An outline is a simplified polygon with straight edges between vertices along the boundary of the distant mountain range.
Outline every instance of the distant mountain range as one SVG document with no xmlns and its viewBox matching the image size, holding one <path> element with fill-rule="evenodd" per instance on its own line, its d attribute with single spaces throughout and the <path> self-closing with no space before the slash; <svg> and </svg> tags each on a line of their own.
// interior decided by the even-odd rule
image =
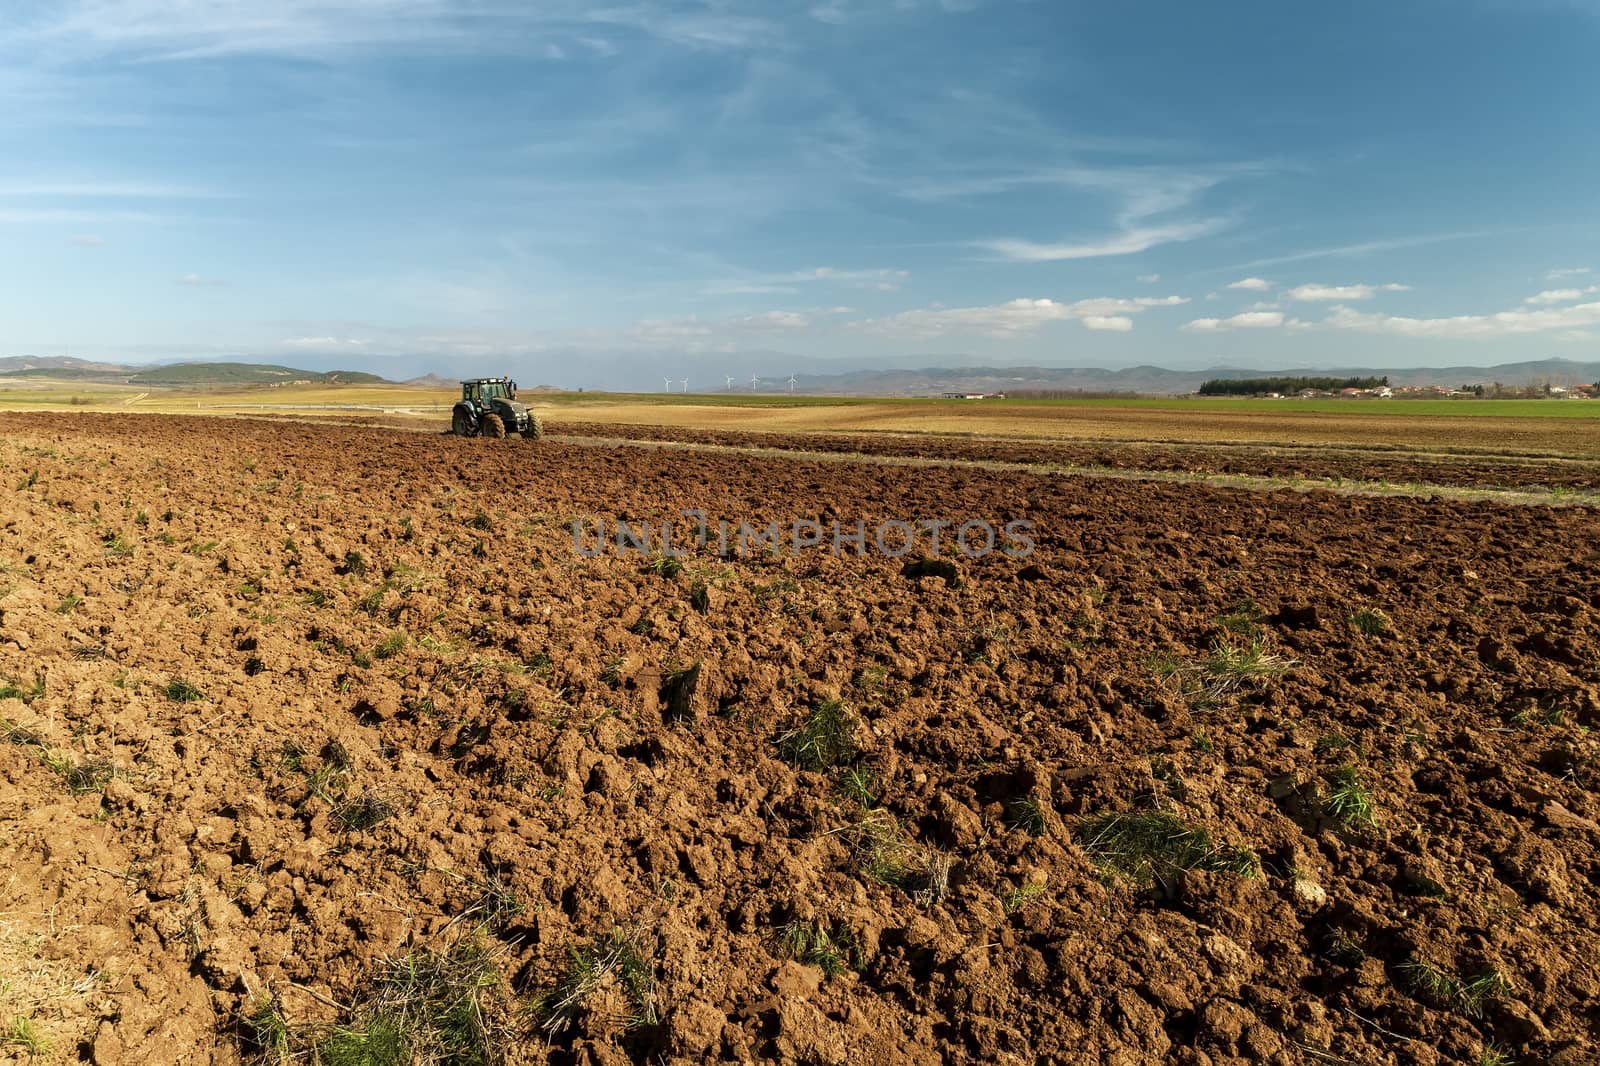
<svg viewBox="0 0 1600 1066">
<path fill-rule="evenodd" d="M 1392 385 L 1460 385 L 1501 383 L 1510 386 L 1544 382 L 1554 385 L 1588 384 L 1600 380 L 1600 363 L 1580 363 L 1563 360 L 1542 360 L 1488 367 L 1406 368 L 1399 369 L 1344 367 L 1324 369 L 1267 370 L 1218 367 L 1199 370 L 1172 370 L 1151 365 L 1117 369 L 1022 366 L 864 370 L 831 375 L 812 374 L 801 379 L 798 390 L 808 394 L 845 395 L 927 396 L 950 392 L 985 393 L 1037 390 L 1152 395 L 1181 395 L 1195 392 L 1205 380 L 1321 376 L 1346 377 L 1387 377 Z M 763 391 L 782 391 L 784 381 L 770 383 Z"/>
<path fill-rule="evenodd" d="M 1218 367 L 1196 370 L 1175 370 L 1149 365 L 1118 369 L 1032 366 L 911 367 L 899 358 L 896 366 L 835 371 L 829 360 L 789 358 L 779 353 L 760 353 L 760 366 L 790 365 L 799 373 L 795 391 L 808 395 L 935 396 L 948 392 L 985 393 L 1036 390 L 1165 395 L 1193 394 L 1205 380 L 1285 376 L 1387 377 L 1392 385 L 1548 384 L 1569 386 L 1600 381 L 1600 363 L 1549 359 L 1480 367 L 1415 368 L 1333 367 L 1281 369 Z M 279 385 L 297 381 L 323 385 L 394 383 L 377 373 L 359 370 L 308 370 L 266 363 L 212 362 L 140 366 L 90 361 L 71 357 L 0 357 L 0 377 L 123 383 L 153 387 Z M 656 391 L 662 366 L 682 366 L 681 355 L 647 354 L 586 359 L 575 356 L 560 359 L 559 374 L 585 377 L 560 381 L 565 388 Z M 788 373 L 763 370 L 768 376 L 747 380 L 736 375 L 731 386 L 718 388 L 715 382 L 726 382 L 731 371 L 702 361 L 695 366 L 694 391 L 774 395 L 788 391 Z M 551 367 L 536 368 L 510 358 L 499 366 L 458 367 L 461 374 L 510 372 L 535 381 L 546 376 Z M 422 374 L 402 383 L 427 388 L 453 388 L 458 379 L 423 367 Z"/>
<path fill-rule="evenodd" d="M 278 385 L 291 383 L 334 384 L 389 384 L 381 375 L 360 371 L 312 371 L 271 364 L 228 362 L 204 363 L 181 363 L 153 366 L 139 366 L 88 361 L 71 357 L 0 357 L 0 377 L 32 378 L 141 385 L 156 387 L 246 385 Z"/>
</svg>

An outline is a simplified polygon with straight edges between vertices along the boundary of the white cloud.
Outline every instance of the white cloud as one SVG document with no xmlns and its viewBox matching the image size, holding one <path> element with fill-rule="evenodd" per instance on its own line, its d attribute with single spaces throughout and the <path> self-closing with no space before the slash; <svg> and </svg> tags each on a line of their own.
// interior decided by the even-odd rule
<svg viewBox="0 0 1600 1066">
<path fill-rule="evenodd" d="M 1381 291 L 1390 292 L 1406 292 L 1411 291 L 1412 287 L 1408 285 L 1400 283 L 1388 283 L 1380 286 Z"/>
<path fill-rule="evenodd" d="M 1265 279 L 1251 276 L 1232 283 L 1226 287 L 1230 289 L 1252 291 L 1264 291 L 1269 290 L 1273 287 L 1273 283 Z"/>
<path fill-rule="evenodd" d="M 212 286 L 222 284 L 221 280 L 197 273 L 187 273 L 176 279 L 176 283 L 187 286 Z"/>
<path fill-rule="evenodd" d="M 167 0 L 65 0 L 39 8 L 50 13 L 18 27 L 22 41 L 55 52 L 69 47 L 92 54 L 121 54 L 154 61 L 178 61 L 236 55 L 316 56 L 359 49 L 395 48 L 434 53 L 492 50 L 545 56 L 556 62 L 562 42 L 593 46 L 609 31 L 643 35 L 688 48 L 746 48 L 777 39 L 776 26 L 767 19 L 728 12 L 671 5 L 592 5 L 577 3 L 506 4 L 497 0 L 274 0 L 269 5 L 252 0 L 212 0 L 174 4 Z"/>
<path fill-rule="evenodd" d="M 971 332 L 1003 337 L 1029 334 L 1049 322 L 1075 321 L 1092 330 L 1126 332 L 1133 328 L 1132 316 L 1152 308 L 1174 306 L 1188 302 L 1187 297 L 1162 297 L 1121 298 L 1101 297 L 1066 303 L 1047 299 L 1018 298 L 1001 304 L 974 307 L 917 309 L 853 324 L 858 328 L 879 333 L 928 337 L 960 332 Z"/>
<path fill-rule="evenodd" d="M 1587 275 L 1593 272 L 1590 267 L 1574 267 L 1570 268 L 1559 268 L 1550 270 L 1545 277 L 1549 280 L 1557 280 L 1565 278 Z"/>
<path fill-rule="evenodd" d="M 1139 275 L 1136 280 L 1145 284 L 1153 284 L 1158 283 L 1161 279 L 1160 273 L 1151 273 L 1153 274 Z"/>
<path fill-rule="evenodd" d="M 1377 290 L 1374 286 L 1365 284 L 1334 286 L 1318 284 L 1305 284 L 1289 290 L 1283 295 L 1288 299 L 1306 302 L 1327 302 L 1351 300 L 1364 300 L 1372 298 Z"/>
<path fill-rule="evenodd" d="M 1600 325 L 1600 301 L 1558 307 L 1514 310 L 1482 315 L 1469 315 L 1435 318 L 1420 318 L 1360 312 L 1348 307 L 1338 307 L 1321 323 L 1322 327 L 1419 338 L 1478 339 L 1546 332 L 1580 330 L 1586 326 Z"/>
<path fill-rule="evenodd" d="M 1525 299 L 1525 303 L 1535 305 L 1550 305 L 1573 302 L 1587 295 L 1600 292 L 1600 286 L 1592 286 L 1584 289 L 1572 288 L 1543 291 Z"/>
<path fill-rule="evenodd" d="M 1204 318 L 1194 320 L 1182 327 L 1186 330 L 1197 332 L 1212 332 L 1239 329 L 1278 328 L 1284 324 L 1285 316 L 1281 311 L 1251 311 L 1238 314 L 1226 319 Z"/>
<path fill-rule="evenodd" d="M 1186 241 L 1216 233 L 1227 224 L 1223 219 L 1207 219 L 1198 221 L 1129 228 L 1114 236 L 1090 243 L 1062 243 L 1050 244 L 1018 239 L 985 240 L 978 244 L 1008 260 L 1024 262 L 1041 262 L 1117 256 L 1139 253 L 1161 244 Z"/>
<path fill-rule="evenodd" d="M 893 268 L 845 269 L 824 266 L 803 270 L 711 282 L 700 289 L 701 295 L 762 295 L 799 293 L 799 286 L 810 284 L 829 284 L 847 287 L 880 291 L 895 291 L 909 276 L 909 271 Z"/>
</svg>

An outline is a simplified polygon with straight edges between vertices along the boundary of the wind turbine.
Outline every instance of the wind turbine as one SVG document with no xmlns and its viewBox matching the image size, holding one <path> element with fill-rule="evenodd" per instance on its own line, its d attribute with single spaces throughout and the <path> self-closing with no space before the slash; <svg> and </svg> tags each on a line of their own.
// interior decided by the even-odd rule
<svg viewBox="0 0 1600 1066">
<path fill-rule="evenodd" d="M 670 387 L 672 383 L 672 379 L 664 377 L 665 391 L 670 392 Z"/>
<path fill-rule="evenodd" d="M 794 393 L 797 382 L 796 376 L 792 374 L 791 375 L 787 382 L 788 390 L 792 395 Z"/>
<path fill-rule="evenodd" d="M 751 383 L 752 392 L 761 384 L 758 374 L 752 374 Z"/>
<path fill-rule="evenodd" d="M 725 378 L 725 390 L 731 392 L 734 384 L 735 378 L 728 374 Z"/>
<path fill-rule="evenodd" d="M 688 379 L 687 378 L 683 379 L 680 379 L 680 383 L 683 391 L 687 395 L 688 387 Z"/>
</svg>

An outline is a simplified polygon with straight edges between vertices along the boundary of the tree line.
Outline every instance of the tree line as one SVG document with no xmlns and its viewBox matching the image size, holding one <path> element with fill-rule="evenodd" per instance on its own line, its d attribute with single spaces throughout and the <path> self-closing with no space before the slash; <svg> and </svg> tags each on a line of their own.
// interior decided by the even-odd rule
<svg viewBox="0 0 1600 1066">
<path fill-rule="evenodd" d="M 1323 391 L 1336 391 L 1347 388 L 1370 389 L 1389 385 L 1388 377 L 1273 377 L 1242 379 L 1214 379 L 1205 381 L 1198 389 L 1198 395 L 1205 396 L 1254 395 L 1272 393 L 1294 393 L 1304 389 Z"/>
</svg>

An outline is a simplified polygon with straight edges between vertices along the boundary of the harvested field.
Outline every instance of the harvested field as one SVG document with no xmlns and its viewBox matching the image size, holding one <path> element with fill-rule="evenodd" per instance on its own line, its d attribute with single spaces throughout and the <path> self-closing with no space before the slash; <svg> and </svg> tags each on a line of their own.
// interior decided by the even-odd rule
<svg viewBox="0 0 1600 1066">
<path fill-rule="evenodd" d="M 158 415 L 0 414 L 0 1011 L 0 1061 L 673 1063 L 728 1062 L 1486 1063 L 1592 1064 L 1600 1054 L 1600 518 L 1594 509 L 1335 495 L 585 444 L 478 441 L 379 429 Z M 575 551 L 573 519 L 669 520 L 688 508 L 732 522 L 1030 521 L 1035 551 L 912 568 L 876 554 L 718 555 L 714 543 L 681 559 Z"/>
</svg>

